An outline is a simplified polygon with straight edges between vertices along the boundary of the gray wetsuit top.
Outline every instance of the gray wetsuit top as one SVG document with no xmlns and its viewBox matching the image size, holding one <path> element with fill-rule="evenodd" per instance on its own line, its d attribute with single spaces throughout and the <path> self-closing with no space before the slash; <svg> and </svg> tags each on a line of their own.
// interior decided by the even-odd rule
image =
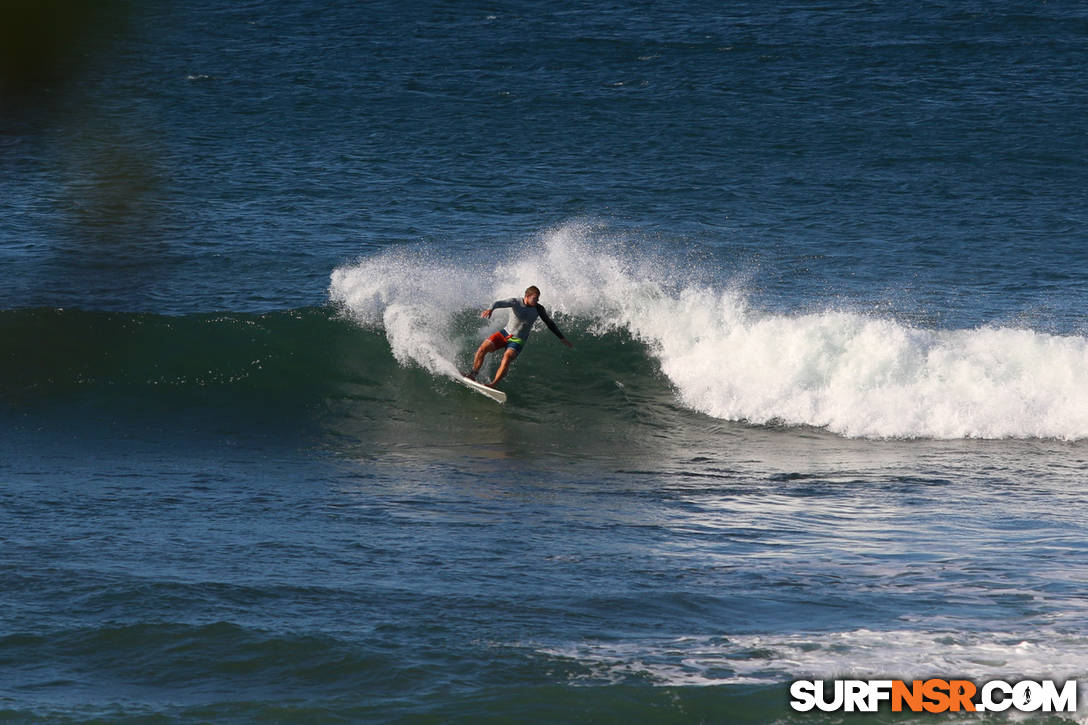
<svg viewBox="0 0 1088 725">
<path fill-rule="evenodd" d="M 538 303 L 532 307 L 525 305 L 522 299 L 516 298 L 504 299 L 493 303 L 489 310 L 493 311 L 497 308 L 510 308 L 510 318 L 505 329 L 513 340 L 523 342 L 527 341 L 533 325 L 539 317 L 559 339 L 566 339 L 548 315 L 544 307 Z"/>
</svg>

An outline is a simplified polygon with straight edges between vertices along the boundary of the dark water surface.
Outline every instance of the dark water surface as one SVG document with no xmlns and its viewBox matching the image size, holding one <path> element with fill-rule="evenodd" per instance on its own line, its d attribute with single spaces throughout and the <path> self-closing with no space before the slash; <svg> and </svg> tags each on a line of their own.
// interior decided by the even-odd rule
<svg viewBox="0 0 1088 725">
<path fill-rule="evenodd" d="M 1088 142 L 1083 74 L 1088 58 L 1088 12 L 1080 3 L 578 4 L 193 2 L 57 7 L 56 22 L 9 9 L 8 39 L 44 33 L 63 42 L 8 43 L 0 93 L 0 720 L 19 722 L 783 722 L 820 720 L 788 710 L 788 683 L 797 678 L 962 676 L 976 679 L 1088 678 L 1085 523 L 1088 422 Z M 501 407 L 449 381 L 491 328 L 478 311 L 531 285 L 576 348 L 568 350 L 539 328 L 504 385 L 510 401 Z"/>
</svg>

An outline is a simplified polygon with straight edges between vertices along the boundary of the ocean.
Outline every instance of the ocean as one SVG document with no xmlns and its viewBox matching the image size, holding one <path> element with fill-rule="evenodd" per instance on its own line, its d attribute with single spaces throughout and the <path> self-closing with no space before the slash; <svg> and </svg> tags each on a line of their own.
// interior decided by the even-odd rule
<svg viewBox="0 0 1088 725">
<path fill-rule="evenodd" d="M 969 715 L 795 712 L 789 703 L 794 680 L 966 678 L 974 682 L 1088 678 L 1088 93 L 1088 8 L 1077 2 L 367 2 L 51 2 L 3 5 L 0 15 L 0 445 L 0 721 L 18 723 L 754 723 L 980 721 Z M 509 399 L 501 406 L 452 380 L 507 315 L 479 312 L 534 285 L 572 350 L 539 324 L 502 386 Z M 990 713 L 985 721 L 1087 722 L 1085 704 L 1076 713 Z"/>
</svg>

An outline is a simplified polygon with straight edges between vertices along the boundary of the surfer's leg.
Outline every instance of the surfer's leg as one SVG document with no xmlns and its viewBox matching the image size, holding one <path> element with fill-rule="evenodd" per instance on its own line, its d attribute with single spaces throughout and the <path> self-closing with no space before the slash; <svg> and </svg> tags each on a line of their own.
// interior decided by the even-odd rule
<svg viewBox="0 0 1088 725">
<path fill-rule="evenodd" d="M 474 379 L 481 367 L 487 354 L 495 350 L 494 342 L 489 338 L 483 341 L 475 354 L 472 371 L 467 377 Z"/>
<path fill-rule="evenodd" d="M 493 379 L 488 385 L 492 387 L 496 386 L 506 374 L 510 365 L 518 355 L 517 349 L 507 348 Z"/>
</svg>

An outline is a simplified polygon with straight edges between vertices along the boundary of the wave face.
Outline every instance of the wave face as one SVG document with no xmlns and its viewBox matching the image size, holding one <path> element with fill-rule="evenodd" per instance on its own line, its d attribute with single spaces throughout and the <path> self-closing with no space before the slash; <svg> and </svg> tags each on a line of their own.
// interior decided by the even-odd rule
<svg viewBox="0 0 1088 725">
<path fill-rule="evenodd" d="M 419 366 L 435 375 L 456 375 L 455 359 L 465 359 L 488 326 L 470 330 L 464 316 L 495 299 L 519 295 L 529 283 L 542 288 L 542 301 L 561 324 L 597 336 L 620 329 L 644 344 L 687 408 L 716 418 L 759 424 L 820 427 L 849 437 L 1002 438 L 1051 438 L 1073 440 L 1088 437 L 1088 339 L 1006 327 L 943 330 L 921 328 L 883 317 L 838 308 L 803 314 L 779 314 L 750 306 L 741 283 L 706 282 L 695 269 L 671 261 L 662 253 L 633 253 L 619 239 L 607 238 L 589 224 L 571 224 L 541 233 L 498 261 L 463 264 L 415 249 L 393 251 L 336 269 L 331 275 L 330 299 L 367 330 L 384 331 L 397 361 Z M 537 331 L 534 344 L 549 333 Z"/>
<path fill-rule="evenodd" d="M 326 309 L 314 308 L 263 314 L 218 314 L 174 316 L 50 309 L 0 311 L 0 332 L 10 344 L 8 354 L 0 356 L 0 399 L 18 401 L 82 391 L 108 396 L 119 394 L 177 393 L 188 397 L 199 391 L 210 395 L 237 394 L 280 399 L 295 394 L 312 397 L 314 388 L 354 374 L 342 361 L 361 356 L 373 361 L 380 360 L 378 341 L 359 336 Z M 345 354 L 329 354 L 348 345 L 354 348 Z"/>
</svg>

